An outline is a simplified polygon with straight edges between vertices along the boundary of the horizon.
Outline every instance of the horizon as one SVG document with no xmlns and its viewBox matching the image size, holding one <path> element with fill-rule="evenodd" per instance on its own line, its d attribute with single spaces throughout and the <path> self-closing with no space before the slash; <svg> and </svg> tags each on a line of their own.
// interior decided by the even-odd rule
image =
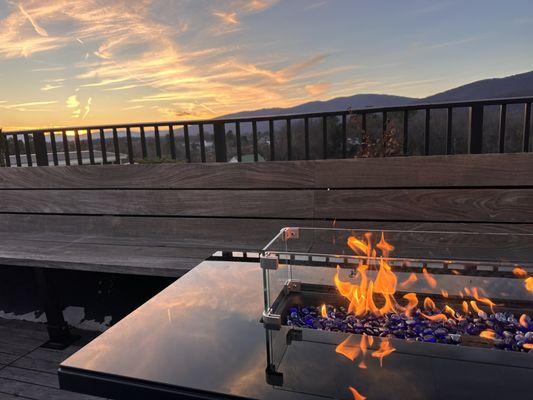
<svg viewBox="0 0 533 400">
<path fill-rule="evenodd" d="M 519 74 L 533 69 L 533 55 L 527 51 L 527 40 L 533 21 L 524 16 L 533 14 L 533 4 L 524 0 L 502 5 L 496 1 L 445 1 L 437 3 L 413 0 L 400 4 L 392 1 L 304 0 L 232 0 L 212 2 L 205 0 L 172 2 L 167 0 L 123 1 L 20 1 L 0 0 L 0 78 L 4 84 L 0 96 L 0 121 L 4 130 L 57 126 L 95 125 L 139 121 L 206 119 L 237 112 L 276 107 L 285 108 L 305 103 L 361 94 L 379 94 L 423 98 L 473 81 Z M 493 61 L 498 51 L 498 64 Z"/>
</svg>

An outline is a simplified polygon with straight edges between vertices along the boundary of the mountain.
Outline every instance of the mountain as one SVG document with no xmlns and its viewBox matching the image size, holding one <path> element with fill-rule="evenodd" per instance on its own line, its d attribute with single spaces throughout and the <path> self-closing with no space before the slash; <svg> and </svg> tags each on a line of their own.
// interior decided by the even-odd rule
<svg viewBox="0 0 533 400">
<path fill-rule="evenodd" d="M 323 112 L 345 110 L 349 108 L 355 109 L 369 107 L 385 107 L 403 105 L 415 102 L 419 99 L 406 97 L 380 94 L 357 94 L 357 95 L 346 97 L 340 97 L 325 101 L 314 101 L 288 108 L 268 108 L 257 110 L 240 112 L 226 115 L 220 118 L 234 118 L 241 117 L 264 116 L 290 114 L 300 114 L 318 112 Z"/>
<path fill-rule="evenodd" d="M 276 115 L 336 111 L 345 110 L 349 108 L 356 109 L 370 107 L 385 107 L 421 103 L 457 101 L 496 98 L 533 96 L 533 71 L 506 77 L 481 80 L 457 87 L 422 99 L 381 94 L 359 94 L 347 97 L 340 97 L 324 101 L 314 101 L 288 108 L 271 108 L 239 112 L 223 116 L 220 118 L 229 118 Z"/>
<path fill-rule="evenodd" d="M 533 95 L 533 71 L 529 72 L 510 76 L 502 78 L 485 79 L 468 84 L 427 97 L 421 100 L 421 102 L 443 102 L 482 99 L 512 97 L 524 97 Z"/>
</svg>

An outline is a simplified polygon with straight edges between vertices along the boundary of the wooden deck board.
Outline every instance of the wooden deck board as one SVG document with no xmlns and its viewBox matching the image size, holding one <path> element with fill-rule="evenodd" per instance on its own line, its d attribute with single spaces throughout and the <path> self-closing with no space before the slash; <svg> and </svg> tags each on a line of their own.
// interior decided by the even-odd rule
<svg viewBox="0 0 533 400">
<path fill-rule="evenodd" d="M 61 400 L 96 400 L 96 397 L 83 395 L 60 390 L 57 377 L 57 369 L 60 362 L 79 349 L 87 339 L 83 340 L 79 343 L 64 350 L 57 350 L 45 349 L 40 347 L 46 340 L 45 328 L 43 324 L 21 321 L 0 319 L 0 399 Z"/>
</svg>

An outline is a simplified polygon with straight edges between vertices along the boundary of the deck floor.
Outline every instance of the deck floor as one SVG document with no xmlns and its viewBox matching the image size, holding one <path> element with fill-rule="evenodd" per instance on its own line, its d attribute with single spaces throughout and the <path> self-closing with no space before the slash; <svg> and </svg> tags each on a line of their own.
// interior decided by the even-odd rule
<svg viewBox="0 0 533 400">
<path fill-rule="evenodd" d="M 93 397 L 60 390 L 58 384 L 57 370 L 59 363 L 78 350 L 95 335 L 88 332 L 81 332 L 82 338 L 73 345 L 63 350 L 54 350 L 41 348 L 42 344 L 46 342 L 47 338 L 46 328 L 43 324 L 0 318 L 0 400 L 7 399 L 64 400 L 96 400 L 101 398 Z"/>
</svg>

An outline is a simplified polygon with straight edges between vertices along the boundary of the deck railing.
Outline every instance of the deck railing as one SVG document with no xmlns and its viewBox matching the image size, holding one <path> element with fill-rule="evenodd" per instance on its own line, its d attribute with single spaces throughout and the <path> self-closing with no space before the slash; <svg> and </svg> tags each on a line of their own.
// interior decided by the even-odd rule
<svg viewBox="0 0 533 400">
<path fill-rule="evenodd" d="M 505 152 L 531 152 L 531 105 L 533 97 L 524 97 L 444 103 L 420 104 L 392 107 L 369 108 L 331 112 L 206 120 L 69 127 L 3 132 L 4 161 L 6 166 L 42 166 L 53 165 L 127 163 L 178 161 L 189 162 L 263 161 L 383 156 L 389 156 Z"/>
</svg>

